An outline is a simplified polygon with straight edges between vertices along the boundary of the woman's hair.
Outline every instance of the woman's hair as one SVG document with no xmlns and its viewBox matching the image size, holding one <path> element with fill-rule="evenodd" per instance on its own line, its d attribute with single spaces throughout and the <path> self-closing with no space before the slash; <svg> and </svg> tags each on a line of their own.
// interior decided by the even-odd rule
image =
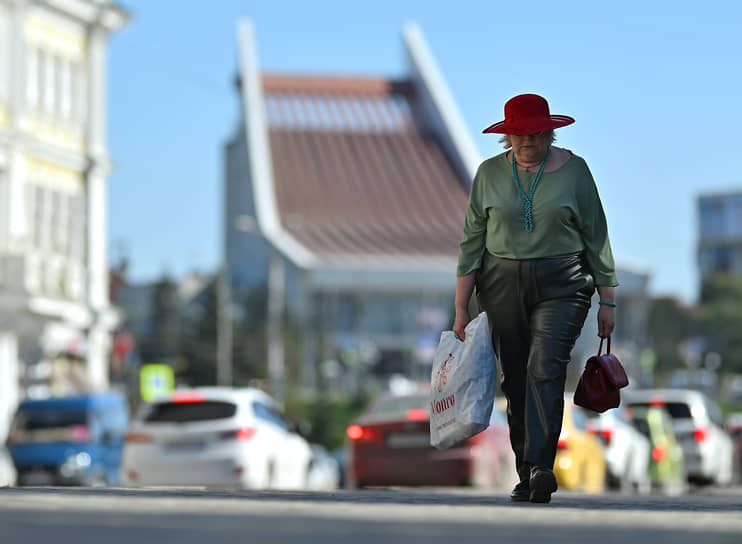
<svg viewBox="0 0 742 544">
<path fill-rule="evenodd" d="M 547 130 L 541 133 L 542 137 L 546 139 L 549 144 L 553 144 L 556 140 L 556 136 L 554 130 L 553 129 Z M 510 135 L 504 134 L 498 141 L 503 144 L 505 149 L 509 149 L 513 146 L 510 139 Z"/>
</svg>

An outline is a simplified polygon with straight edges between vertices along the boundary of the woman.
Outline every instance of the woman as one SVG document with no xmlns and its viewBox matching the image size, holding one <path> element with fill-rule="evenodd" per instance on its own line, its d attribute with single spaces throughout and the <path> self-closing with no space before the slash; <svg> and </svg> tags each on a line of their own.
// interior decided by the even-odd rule
<svg viewBox="0 0 742 544">
<path fill-rule="evenodd" d="M 507 399 L 510 436 L 520 480 L 510 495 L 513 501 L 549 502 L 557 487 L 553 466 L 563 415 L 566 368 L 572 348 L 581 331 L 596 287 L 600 296 L 598 330 L 601 337 L 609 337 L 615 325 L 614 287 L 617 283 L 604 212 L 595 184 L 585 161 L 568 150 L 553 146 L 554 129 L 574 123 L 572 117 L 550 114 L 547 101 L 536 94 L 521 94 L 509 100 L 504 106 L 505 120 L 494 124 L 482 132 L 503 134 L 506 151 L 481 163 L 473 181 L 458 258 L 454 332 L 463 340 L 465 326 L 472 320 L 467 308 L 475 285 L 480 307 L 487 313 L 502 374 L 501 388 Z"/>
</svg>

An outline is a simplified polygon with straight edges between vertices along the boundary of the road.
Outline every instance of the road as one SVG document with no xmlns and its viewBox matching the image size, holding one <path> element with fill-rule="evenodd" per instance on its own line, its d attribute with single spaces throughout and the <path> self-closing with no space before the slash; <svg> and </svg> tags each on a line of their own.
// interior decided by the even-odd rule
<svg viewBox="0 0 742 544">
<path fill-rule="evenodd" d="M 512 542 L 587 543 L 594 544 L 668 542 L 674 543 L 738 544 L 742 543 L 742 488 L 702 491 L 676 497 L 607 495 L 591 496 L 559 491 L 548 505 L 510 502 L 503 491 L 493 493 L 459 489 L 379 489 L 320 493 L 298 492 L 260 492 L 188 489 L 0 488 L 0 544 L 96 543 L 115 544 L 175 543 L 179 544 L 284 543 L 415 543 L 470 542 L 491 543 Z"/>
</svg>

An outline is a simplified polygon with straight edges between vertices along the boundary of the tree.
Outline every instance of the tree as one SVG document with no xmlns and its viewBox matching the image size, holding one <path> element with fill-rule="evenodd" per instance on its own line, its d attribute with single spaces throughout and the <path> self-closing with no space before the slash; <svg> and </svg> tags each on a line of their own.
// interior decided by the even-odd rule
<svg viewBox="0 0 742 544">
<path fill-rule="evenodd" d="M 702 299 L 703 303 L 700 309 L 701 320 L 707 341 L 707 351 L 720 353 L 723 364 L 721 371 L 726 372 L 742 372 L 742 313 L 742 278 L 734 277 L 727 275 L 718 275 L 705 283 L 702 289 Z"/>
<path fill-rule="evenodd" d="M 683 341 L 698 336 L 701 331 L 701 326 L 692 308 L 683 306 L 677 299 L 670 297 L 660 297 L 653 300 L 651 304 L 647 323 L 648 331 L 648 337 L 657 357 L 657 363 L 656 370 L 663 371 L 674 369 L 684 364 L 679 355 L 678 348 Z"/>
<path fill-rule="evenodd" d="M 204 289 L 189 302 L 187 310 L 183 317 L 183 363 L 181 368 L 177 369 L 177 378 L 191 386 L 212 385 L 216 384 L 216 363 L 217 343 L 218 309 L 216 279 L 212 279 Z"/>
<path fill-rule="evenodd" d="M 180 353 L 181 343 L 181 330 L 180 309 L 176 285 L 169 276 L 165 275 L 154 284 L 150 302 L 151 327 L 140 346 L 140 357 L 144 363 L 160 363 L 173 364 Z"/>
<path fill-rule="evenodd" d="M 234 320 L 233 339 L 233 357 L 234 379 L 235 385 L 247 385 L 252 382 L 265 379 L 267 372 L 267 344 L 266 340 L 267 312 L 267 289 L 263 287 L 251 288 L 238 302 L 239 308 L 239 318 Z"/>
</svg>

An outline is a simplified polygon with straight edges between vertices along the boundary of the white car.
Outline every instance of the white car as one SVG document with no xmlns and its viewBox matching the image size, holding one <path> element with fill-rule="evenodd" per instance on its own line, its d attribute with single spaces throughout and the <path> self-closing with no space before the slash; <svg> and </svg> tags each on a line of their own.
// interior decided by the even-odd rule
<svg viewBox="0 0 742 544">
<path fill-rule="evenodd" d="M 278 403 L 263 391 L 250 388 L 242 389 L 206 387 L 178 391 L 143 407 L 130 425 L 123 452 L 122 481 L 127 486 L 233 486 L 252 489 L 307 489 L 310 484 L 313 454 L 309 443 L 301 436 L 291 431 L 281 416 Z"/>
<path fill-rule="evenodd" d="M 15 467 L 10 455 L 4 446 L 0 445 L 0 487 L 15 486 L 17 481 L 17 475 Z"/>
<path fill-rule="evenodd" d="M 634 428 L 625 414 L 623 407 L 608 410 L 602 413 L 583 411 L 591 416 L 587 424 L 587 431 L 596 436 L 602 441 L 605 448 L 608 482 L 612 487 L 616 487 L 625 492 L 636 490 L 640 493 L 649 493 L 651 489 L 651 480 L 649 472 L 650 451 L 651 447 L 648 439 Z"/>
<path fill-rule="evenodd" d="M 721 412 L 718 406 L 708 397 L 699 391 L 684 389 L 648 389 L 626 391 L 623 402 L 627 406 L 663 406 L 671 416 L 676 437 L 683 449 L 685 463 L 689 481 L 700 483 L 715 483 L 728 486 L 733 480 L 733 441 L 725 430 Z"/>
<path fill-rule="evenodd" d="M 337 490 L 340 484 L 340 469 L 338 461 L 331 456 L 322 445 L 315 444 L 311 444 L 313 458 L 308 481 L 308 489 L 313 490 Z"/>
</svg>

